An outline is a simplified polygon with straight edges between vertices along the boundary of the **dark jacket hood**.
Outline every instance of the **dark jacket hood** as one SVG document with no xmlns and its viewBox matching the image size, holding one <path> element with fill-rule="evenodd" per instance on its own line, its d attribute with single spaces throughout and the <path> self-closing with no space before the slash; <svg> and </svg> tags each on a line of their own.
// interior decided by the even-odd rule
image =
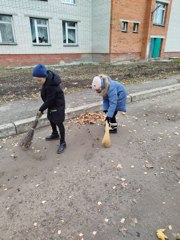
<svg viewBox="0 0 180 240">
<path fill-rule="evenodd" d="M 61 83 L 61 79 L 60 76 L 53 72 L 49 70 L 47 72 L 47 76 L 46 81 L 44 85 L 49 86 L 57 86 Z"/>
</svg>

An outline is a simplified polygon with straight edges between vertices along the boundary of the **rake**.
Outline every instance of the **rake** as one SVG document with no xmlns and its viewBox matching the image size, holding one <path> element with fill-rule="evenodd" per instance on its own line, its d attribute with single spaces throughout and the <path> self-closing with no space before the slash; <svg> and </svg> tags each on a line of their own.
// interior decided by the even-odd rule
<svg viewBox="0 0 180 240">
<path fill-rule="evenodd" d="M 31 146 L 34 135 L 35 128 L 37 127 L 40 117 L 38 116 L 36 116 L 36 117 L 32 125 L 32 126 L 25 136 L 22 138 L 19 144 L 23 149 L 27 149 Z"/>
</svg>

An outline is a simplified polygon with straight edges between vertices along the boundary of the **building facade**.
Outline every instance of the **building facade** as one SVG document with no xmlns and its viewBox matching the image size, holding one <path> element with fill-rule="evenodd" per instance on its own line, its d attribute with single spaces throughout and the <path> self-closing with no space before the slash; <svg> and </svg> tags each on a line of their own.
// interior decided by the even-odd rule
<svg viewBox="0 0 180 240">
<path fill-rule="evenodd" d="M 111 17 L 111 40 L 110 49 L 111 61 L 115 61 L 119 59 L 119 58 L 130 59 L 134 58 L 139 59 L 158 58 L 163 57 L 169 20 L 170 13 L 171 9 L 171 0 L 137 0 L 139 1 L 123 0 L 120 1 L 116 0 L 112 0 Z"/>
<path fill-rule="evenodd" d="M 176 57 L 180 58 L 180 1 L 178 0 L 173 0 L 172 2 L 172 6 L 170 16 L 169 25 L 167 33 L 167 40 L 166 42 L 164 56 L 167 58 L 172 57 Z"/>
<path fill-rule="evenodd" d="M 178 13 L 177 6 L 180 8 L 178 0 L 88 0 L 89 1 L 81 0 L 0 0 L 0 66 L 29 66 L 34 65 L 40 62 L 46 64 L 58 64 L 78 62 L 114 62 L 122 60 L 133 59 L 162 58 L 168 56 L 168 52 L 172 54 L 179 51 L 179 47 L 176 43 L 177 39 L 173 27 L 173 22 L 180 18 Z M 172 8 L 173 13 L 170 18 L 172 1 L 176 2 Z"/>
</svg>

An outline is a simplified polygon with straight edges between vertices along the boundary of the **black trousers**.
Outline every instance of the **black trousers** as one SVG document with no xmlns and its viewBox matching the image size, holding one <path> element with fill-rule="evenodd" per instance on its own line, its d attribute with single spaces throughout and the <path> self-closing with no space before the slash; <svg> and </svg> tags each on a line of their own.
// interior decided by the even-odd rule
<svg viewBox="0 0 180 240">
<path fill-rule="evenodd" d="M 113 116 L 110 121 L 112 123 L 117 123 L 116 119 L 117 111 L 115 111 Z"/>
<path fill-rule="evenodd" d="M 58 132 L 57 127 L 58 127 L 60 135 L 60 143 L 66 142 L 65 141 L 65 131 L 64 124 L 62 123 L 58 124 L 58 125 L 54 123 L 51 121 L 50 122 L 52 128 L 52 132 L 55 134 L 59 133 Z"/>
</svg>

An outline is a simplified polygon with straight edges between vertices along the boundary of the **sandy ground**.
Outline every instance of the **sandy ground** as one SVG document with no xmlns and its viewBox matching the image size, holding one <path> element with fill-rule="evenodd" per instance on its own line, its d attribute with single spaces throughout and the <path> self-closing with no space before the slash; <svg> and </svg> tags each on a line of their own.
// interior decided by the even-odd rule
<svg viewBox="0 0 180 240">
<path fill-rule="evenodd" d="M 172 240 L 179 239 L 180 227 L 180 131 L 180 114 L 179 107 L 180 92 L 172 94 L 128 105 L 128 120 L 119 113 L 118 118 L 119 127 L 118 134 L 111 135 L 112 147 L 107 149 L 101 148 L 101 142 L 104 132 L 104 126 L 99 124 L 81 126 L 74 123 L 66 123 L 66 132 L 67 148 L 63 155 L 56 155 L 58 141 L 50 142 L 44 141 L 44 137 L 50 133 L 49 127 L 41 129 L 36 131 L 32 148 L 25 152 L 16 145 L 22 136 L 0 140 L 0 234 L 0 239 L 5 240 L 61 240 L 115 240 L 122 239 L 133 240 L 137 239 L 144 240 L 156 239 L 156 230 L 160 228 L 166 228 L 165 234 Z"/>
</svg>

